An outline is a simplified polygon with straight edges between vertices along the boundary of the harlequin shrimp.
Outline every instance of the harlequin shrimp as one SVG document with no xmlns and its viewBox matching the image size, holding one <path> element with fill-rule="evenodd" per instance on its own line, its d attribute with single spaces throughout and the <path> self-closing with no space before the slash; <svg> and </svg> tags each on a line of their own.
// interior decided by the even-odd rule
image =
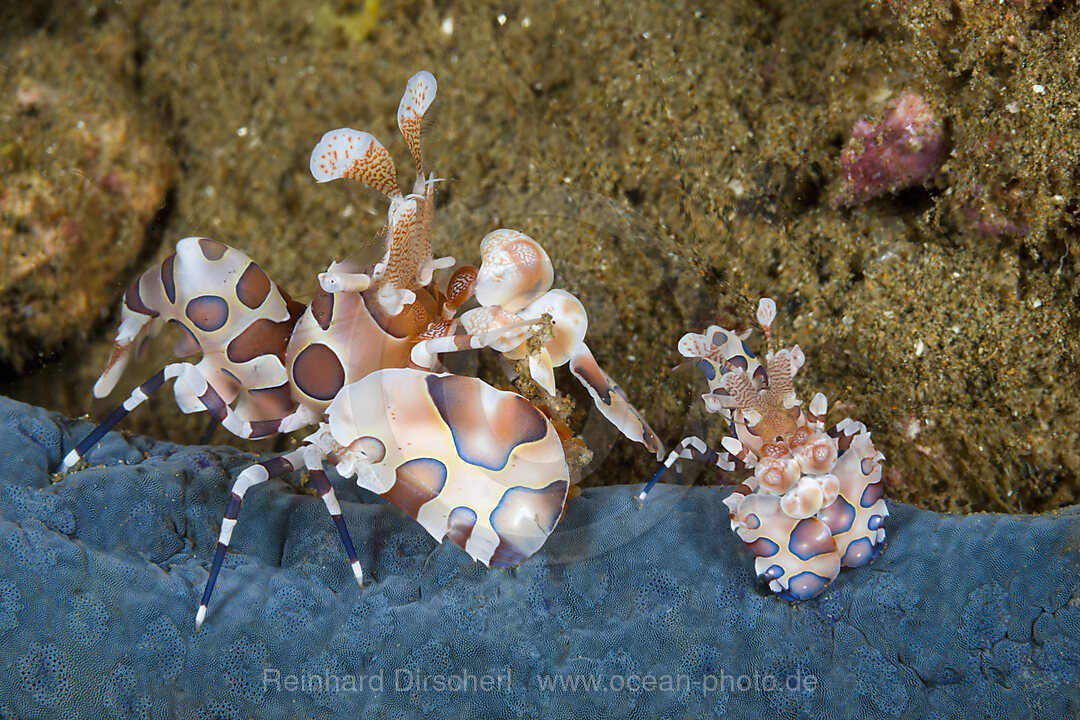
<svg viewBox="0 0 1080 720">
<path fill-rule="evenodd" d="M 298 449 L 245 468 L 233 484 L 195 623 L 201 627 L 247 489 L 289 472 L 305 468 L 333 519 L 359 587 L 364 575 L 323 462 L 404 510 L 440 542 L 448 538 L 486 566 L 514 566 L 538 551 L 557 524 L 578 471 L 566 461 L 571 432 L 523 396 L 495 388 L 480 379 L 447 373 L 440 359 L 448 353 L 488 347 L 525 369 L 546 392 L 555 393 L 553 369 L 565 363 L 586 387 L 602 413 L 628 437 L 662 457 L 665 448 L 616 383 L 598 365 L 584 342 L 588 315 L 574 295 L 552 287 L 554 276 L 550 260 L 540 244 L 518 231 L 499 229 L 482 240 L 480 268 L 432 257 L 431 242 L 435 178 L 424 174 L 420 132 L 422 118 L 436 96 L 436 80 L 422 71 L 409 80 L 396 117 L 418 173 L 411 194 L 402 194 L 390 153 L 370 134 L 345 128 L 326 133 L 311 154 L 310 171 L 318 182 L 350 177 L 370 186 L 389 199 L 383 257 L 372 266 L 336 261 L 319 278 L 318 291 L 307 307 L 295 302 L 242 252 L 206 238 L 184 238 L 168 258 L 143 273 L 125 293 L 114 349 L 93 394 L 102 398 L 113 390 L 131 356 L 170 323 L 180 327 L 179 358 L 201 352 L 199 363 L 172 362 L 133 390 L 127 400 L 65 456 L 63 471 L 72 468 L 112 427 L 170 379 L 182 412 L 206 411 L 228 431 L 242 438 L 263 438 L 318 424 Z"/>
<path fill-rule="evenodd" d="M 731 434 L 722 439 L 723 451 L 713 451 L 698 436 L 683 439 L 638 496 L 642 501 L 666 470 L 681 458 L 708 462 L 726 471 L 749 469 L 753 471 L 724 501 L 730 510 L 731 527 L 755 554 L 755 570 L 776 594 L 790 601 L 814 598 L 837 576 L 841 567 L 862 567 L 876 558 L 885 540 L 884 518 L 889 514 L 883 496 L 881 462 L 885 457 L 875 449 L 865 425 L 847 418 L 826 431 L 827 399 L 817 392 L 805 411 L 795 393 L 793 379 L 806 360 L 798 346 L 773 352 L 771 331 L 777 305 L 769 298 L 761 299 L 756 316 L 766 336 L 768 350 L 765 363 L 759 361 L 736 333 L 712 325 L 702 334 L 684 334 L 679 343 L 680 354 L 697 361 L 709 382 L 709 392 L 702 396 L 708 411 L 719 414 L 730 424 Z"/>
</svg>

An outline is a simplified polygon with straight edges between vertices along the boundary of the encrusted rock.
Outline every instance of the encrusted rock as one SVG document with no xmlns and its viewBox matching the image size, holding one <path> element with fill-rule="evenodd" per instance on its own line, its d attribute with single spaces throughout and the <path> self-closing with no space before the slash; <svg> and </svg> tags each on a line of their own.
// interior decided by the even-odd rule
<svg viewBox="0 0 1080 720">
<path fill-rule="evenodd" d="M 172 161 L 163 137 L 146 120 L 113 66 L 57 40 L 39 37 L 13 45 L 0 59 L 7 71 L 0 78 L 0 362 L 19 368 L 34 355 L 49 353 L 115 307 L 125 271 L 141 250 L 148 225 L 163 204 L 172 176 Z M 56 78 L 70 79 L 57 86 Z"/>
</svg>

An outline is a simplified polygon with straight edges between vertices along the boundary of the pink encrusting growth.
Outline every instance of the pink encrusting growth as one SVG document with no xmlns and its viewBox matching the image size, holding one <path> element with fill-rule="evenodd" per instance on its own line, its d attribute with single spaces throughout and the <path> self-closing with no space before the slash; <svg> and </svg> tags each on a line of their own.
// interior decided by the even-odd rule
<svg viewBox="0 0 1080 720">
<path fill-rule="evenodd" d="M 883 122 L 874 125 L 864 119 L 858 120 L 853 128 L 851 140 L 840 155 L 841 186 L 836 202 L 840 205 L 852 205 L 929 180 L 948 155 L 948 147 L 941 121 L 935 116 L 923 97 L 914 93 L 906 93 L 890 104 Z"/>
<path fill-rule="evenodd" d="M 682 355 L 697 360 L 709 383 L 709 392 L 703 395 L 707 409 L 724 417 L 732 432 L 722 439 L 722 451 L 713 451 L 697 436 L 680 441 L 638 497 L 643 500 L 665 471 L 680 459 L 707 461 L 726 471 L 745 469 L 754 471 L 724 500 L 730 511 L 731 527 L 755 554 L 755 570 L 779 596 L 789 600 L 805 600 L 820 594 L 837 576 L 841 566 L 858 567 L 873 561 L 885 540 L 883 522 L 888 513 L 884 500 L 881 466 L 883 455 L 874 448 L 864 424 L 846 419 L 826 431 L 827 400 L 818 392 L 805 411 L 796 395 L 793 379 L 806 360 L 798 346 L 773 352 L 771 330 L 777 307 L 770 298 L 760 300 L 757 317 L 766 334 L 768 351 L 763 365 L 745 345 L 744 336 L 712 325 L 702 334 L 685 334 L 678 345 Z"/>
</svg>

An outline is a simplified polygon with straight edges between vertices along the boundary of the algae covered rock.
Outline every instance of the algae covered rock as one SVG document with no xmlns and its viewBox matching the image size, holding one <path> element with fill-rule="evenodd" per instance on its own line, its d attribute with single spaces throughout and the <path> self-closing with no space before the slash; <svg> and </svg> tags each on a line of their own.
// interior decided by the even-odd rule
<svg viewBox="0 0 1080 720">
<path fill-rule="evenodd" d="M 6 70 L 0 78 L 0 362 L 19 368 L 36 354 L 53 352 L 68 338 L 90 328 L 99 317 L 113 310 L 126 270 L 142 249 L 147 227 L 164 202 L 172 174 L 172 161 L 163 136 L 143 117 L 119 70 L 79 46 L 43 35 L 11 44 L 0 59 Z M 121 46 L 114 51 L 121 54 L 129 51 Z"/>
</svg>

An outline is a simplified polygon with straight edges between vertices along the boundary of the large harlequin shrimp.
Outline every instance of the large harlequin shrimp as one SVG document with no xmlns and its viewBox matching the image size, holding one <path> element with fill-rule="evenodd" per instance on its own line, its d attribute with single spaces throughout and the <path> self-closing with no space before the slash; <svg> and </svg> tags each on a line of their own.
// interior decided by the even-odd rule
<svg viewBox="0 0 1080 720">
<path fill-rule="evenodd" d="M 773 352 L 770 331 L 777 309 L 772 299 L 762 298 L 756 314 L 767 338 L 766 364 L 761 364 L 735 332 L 711 325 L 703 334 L 685 334 L 678 345 L 682 356 L 695 359 L 708 378 L 709 392 L 702 396 L 709 411 L 720 414 L 730 423 L 731 435 L 722 438 L 723 452 L 712 451 L 699 437 L 687 437 L 678 444 L 638 497 L 643 500 L 665 471 L 681 458 L 707 461 L 726 471 L 748 468 L 755 472 L 726 498 L 733 529 L 755 554 L 755 569 L 773 591 L 789 601 L 814 598 L 838 575 L 841 566 L 857 568 L 874 560 L 886 539 L 882 521 L 889 514 L 883 497 L 881 462 L 885 457 L 875 449 L 865 425 L 847 418 L 826 431 L 827 400 L 817 392 L 805 412 L 795 394 L 793 378 L 806 359 L 798 346 Z"/>
<path fill-rule="evenodd" d="M 348 129 L 329 131 L 311 154 L 311 172 L 318 182 L 351 177 L 376 189 L 390 200 L 383 258 L 372 266 L 335 262 L 319 278 L 319 290 L 306 308 L 294 302 L 241 252 L 209 239 L 188 238 L 177 244 L 176 253 L 144 273 L 126 293 L 114 352 L 94 391 L 99 398 L 111 392 L 132 353 L 169 322 L 185 333 L 175 352 L 182 356 L 202 351 L 200 363 L 171 363 L 143 384 L 65 458 L 63 470 L 71 467 L 109 430 L 171 378 L 178 403 L 185 412 L 207 411 L 230 432 L 244 438 L 265 437 L 319 423 L 319 428 L 299 449 L 244 469 L 233 484 L 195 625 L 201 627 L 248 488 L 297 469 L 306 469 L 334 521 L 359 586 L 364 574 L 322 462 L 329 459 L 343 475 L 391 500 L 441 541 L 448 537 L 475 559 L 492 566 L 516 565 L 539 549 L 561 517 L 572 478 L 563 442 L 572 436 L 519 394 L 499 391 L 478 379 L 442 373 L 441 357 L 447 353 L 487 347 L 526 364 L 553 393 L 552 369 L 564 363 L 585 383 L 604 415 L 630 437 L 662 457 L 663 446 L 615 382 L 599 368 L 583 341 L 588 318 L 576 297 L 553 289 L 550 259 L 538 243 L 515 231 L 497 230 L 482 242 L 482 267 L 463 266 L 450 273 L 454 258 L 432 258 L 431 237 L 435 178 L 424 176 L 420 139 L 421 119 L 437 93 L 434 76 L 422 71 L 410 79 L 398 110 L 398 124 L 418 170 L 411 195 L 402 195 L 390 153 L 370 134 Z M 480 306 L 457 317 L 459 311 L 475 295 Z"/>
</svg>

